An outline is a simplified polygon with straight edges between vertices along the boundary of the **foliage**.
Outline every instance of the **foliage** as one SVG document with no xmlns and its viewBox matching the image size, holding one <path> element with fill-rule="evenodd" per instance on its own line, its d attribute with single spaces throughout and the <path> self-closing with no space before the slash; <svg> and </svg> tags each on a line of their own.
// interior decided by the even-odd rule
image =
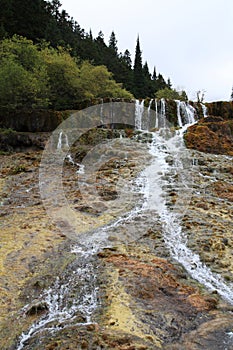
<svg viewBox="0 0 233 350">
<path fill-rule="evenodd" d="M 59 110 L 75 108 L 76 104 L 84 99 L 102 97 L 114 97 L 131 98 L 134 96 L 122 88 L 121 84 L 115 82 L 112 75 L 105 66 L 93 66 L 90 62 L 77 60 L 71 56 L 69 50 L 59 47 L 56 49 L 49 47 L 45 41 L 35 46 L 33 42 L 22 37 L 15 36 L 11 39 L 6 39 L 0 42 L 0 103 L 2 110 L 7 109 L 11 110 L 23 108 L 51 108 Z"/>
<path fill-rule="evenodd" d="M 108 97 L 129 98 L 133 98 L 133 95 L 124 89 L 123 90 L 121 84 L 115 82 L 112 77 L 112 73 L 109 72 L 105 66 L 94 66 L 86 61 L 81 64 L 80 70 L 79 80 L 80 84 L 80 96 L 83 96 L 85 98 L 91 98 L 98 97 L 102 98 L 108 96 Z"/>
<path fill-rule="evenodd" d="M 144 94 L 144 78 L 144 74 L 142 64 L 142 53 L 140 47 L 139 37 L 138 36 L 137 40 L 135 52 L 134 69 L 134 94 L 136 98 L 145 97 Z"/>
<path fill-rule="evenodd" d="M 40 108 L 48 107 L 48 100 L 47 96 L 48 90 L 48 78 L 40 53 L 36 47 L 32 42 L 24 38 L 14 36 L 12 40 L 8 39 L 3 40 L 0 44 L 0 102 L 1 108 L 5 108 L 12 109 L 25 107 Z"/>
<path fill-rule="evenodd" d="M 148 97 L 153 98 L 156 92 L 167 87 L 171 88 L 170 78 L 167 83 L 161 74 L 156 74 L 155 68 L 152 75 L 150 74 L 147 62 L 143 64 L 142 59 L 142 54 L 138 37 L 135 52 L 135 60 L 132 68 L 131 54 L 127 49 L 123 54 L 118 52 L 116 34 L 112 31 L 107 46 L 104 40 L 104 34 L 100 31 L 97 37 L 93 38 L 92 32 L 86 33 L 80 26 L 65 10 L 61 10 L 61 2 L 58 0 L 1 0 L 0 27 L 0 39 L 11 37 L 15 34 L 26 37 L 35 43 L 46 42 L 55 49 L 59 46 L 70 50 L 71 56 L 83 61 L 88 60 L 95 66 L 106 66 L 108 71 L 112 73 L 112 77 L 117 83 L 121 83 L 123 88 L 129 91 L 137 98 L 144 98 Z M 66 92 L 63 100 L 65 104 L 73 94 L 73 88 Z M 32 56 L 31 48 L 23 46 L 24 50 L 29 49 L 31 60 Z M 52 95 L 57 91 L 58 86 L 52 91 Z M 52 103 L 55 101 L 53 95 Z"/>
<path fill-rule="evenodd" d="M 16 131 L 10 128 L 0 128 L 0 134 L 5 135 L 9 135 L 13 133 L 16 133 Z"/>
<path fill-rule="evenodd" d="M 187 102 L 188 100 L 187 96 L 185 92 L 186 91 L 183 91 L 179 92 L 174 89 L 171 89 L 167 87 L 165 88 L 160 90 L 155 94 L 156 98 L 161 99 L 163 98 L 168 99 L 179 100 Z"/>
<path fill-rule="evenodd" d="M 77 101 L 79 94 L 79 81 L 78 77 L 80 71 L 75 60 L 70 56 L 69 52 L 61 48 L 56 49 L 45 48 L 41 53 L 44 59 L 50 87 L 49 96 L 50 103 L 53 108 L 57 110 L 64 109 L 72 109 Z"/>
<path fill-rule="evenodd" d="M 116 37 L 114 32 L 112 30 L 111 36 L 110 34 L 109 44 L 109 48 L 112 49 L 115 54 L 117 54 L 118 50 L 117 46 L 117 42 Z"/>
</svg>

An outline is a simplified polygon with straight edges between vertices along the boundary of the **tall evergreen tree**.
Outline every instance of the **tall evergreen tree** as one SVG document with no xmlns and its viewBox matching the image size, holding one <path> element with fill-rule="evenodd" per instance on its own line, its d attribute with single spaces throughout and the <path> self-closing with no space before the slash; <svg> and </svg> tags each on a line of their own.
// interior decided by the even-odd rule
<svg viewBox="0 0 233 350">
<path fill-rule="evenodd" d="M 95 41 L 101 44 L 101 45 L 106 46 L 104 40 L 104 35 L 102 31 L 100 30 L 98 34 L 98 35 L 95 40 L 97 40 Z"/>
<path fill-rule="evenodd" d="M 38 38 L 43 38 L 47 25 L 49 19 L 49 15 L 46 9 L 47 2 L 43 0 L 10 0 L 6 7 L 6 0 L 4 0 L 5 6 L 5 10 L 3 7 L 3 11 L 7 11 L 10 17 L 4 19 L 4 27 L 7 33 L 11 36 L 17 34 L 24 36 L 30 39 L 35 40 Z"/>
<path fill-rule="evenodd" d="M 142 53 L 140 47 L 139 37 L 138 36 L 137 40 L 135 52 L 134 69 L 133 67 L 134 79 L 134 90 L 133 92 L 135 97 L 137 98 L 141 98 L 145 97 L 144 90 L 144 77 L 142 65 Z"/>
<path fill-rule="evenodd" d="M 162 74 L 159 73 L 157 78 L 158 90 L 164 89 L 168 86 L 167 85 L 162 75 Z"/>
<path fill-rule="evenodd" d="M 153 72 L 152 76 L 152 80 L 156 80 L 157 78 L 156 69 L 155 66 Z"/>
<path fill-rule="evenodd" d="M 46 40 L 53 47 L 62 46 L 72 49 L 71 54 L 80 60 L 89 60 L 95 65 L 105 65 L 109 71 L 111 71 L 116 82 L 123 83 L 123 87 L 131 91 L 136 98 L 154 97 L 154 95 L 158 90 L 171 87 L 170 79 L 166 82 L 161 74 L 156 74 L 155 67 L 152 76 L 149 71 L 147 63 L 142 64 L 142 53 L 140 47 L 139 36 L 137 39 L 133 69 L 129 50 L 126 50 L 124 54 L 118 54 L 116 35 L 113 30 L 110 36 L 108 45 L 105 44 L 104 35 L 101 30 L 94 40 L 91 33 L 86 33 L 74 19 L 70 17 L 65 10 L 60 11 L 61 5 L 61 0 L 0 0 L 1 5 L 0 18 L 0 39 L 9 36 L 16 34 L 24 36 L 36 43 Z"/>
<path fill-rule="evenodd" d="M 145 80 L 144 87 L 144 97 L 153 97 L 154 91 L 153 86 L 153 82 L 151 78 L 151 74 L 150 74 L 148 65 L 147 61 L 146 61 L 143 66 L 144 82 Z"/>
<path fill-rule="evenodd" d="M 171 81 L 170 78 L 168 78 L 167 85 L 167 86 L 170 90 L 172 87 Z"/>
<path fill-rule="evenodd" d="M 128 49 L 126 49 L 122 57 L 122 61 L 130 68 L 132 67 L 132 64 L 131 55 Z"/>
<path fill-rule="evenodd" d="M 114 32 L 113 30 L 110 36 L 109 43 L 109 48 L 117 55 L 118 52 L 117 43 L 116 37 Z"/>
</svg>

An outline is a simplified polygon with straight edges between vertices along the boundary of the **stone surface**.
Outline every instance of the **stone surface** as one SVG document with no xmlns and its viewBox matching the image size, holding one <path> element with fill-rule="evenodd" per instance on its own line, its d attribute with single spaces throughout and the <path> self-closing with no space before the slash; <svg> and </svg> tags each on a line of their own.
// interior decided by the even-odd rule
<svg viewBox="0 0 233 350">
<path fill-rule="evenodd" d="M 185 136 L 185 141 L 188 148 L 195 149 L 199 151 L 206 152 L 214 154 L 223 154 L 233 156 L 233 120 L 224 120 L 220 117 L 214 116 L 201 119 L 198 123 L 188 128 L 187 132 Z"/>
<path fill-rule="evenodd" d="M 122 225 L 122 237 L 135 237 L 131 240 L 114 237 L 114 229 L 111 233 L 111 247 L 101 249 L 96 257 L 97 272 L 100 303 L 91 324 L 81 325 L 82 315 L 77 313 L 76 322 L 71 322 L 53 333 L 43 330 L 25 343 L 24 349 L 87 349 L 91 350 L 102 349 L 138 350 L 149 349 L 207 349 L 233 349 L 232 334 L 232 306 L 225 302 L 214 292 L 207 291 L 203 286 L 191 279 L 187 271 L 170 257 L 163 238 L 161 223 L 145 215 L 142 220 L 140 216 L 130 226 Z M 40 299 L 41 292 L 55 282 L 57 277 L 65 279 L 72 273 L 76 258 L 69 248 L 74 243 L 53 224 L 43 208 L 38 187 L 38 170 L 42 151 L 34 152 L 6 154 L 0 156 L 1 179 L 0 184 L 1 203 L 0 282 L 0 348 L 5 350 L 16 349 L 17 342 L 22 331 L 26 332 L 31 325 L 47 312 L 47 304 Z M 201 259 L 214 271 L 222 275 L 226 281 L 233 281 L 232 202 L 232 158 L 225 156 L 218 156 L 190 150 L 190 159 L 193 165 L 190 169 L 190 185 L 193 189 L 181 225 L 187 234 L 189 247 L 200 255 Z M 117 184 L 120 176 L 127 181 L 133 180 L 149 159 L 145 157 L 145 149 L 134 150 L 127 160 L 112 159 L 98 170 L 97 182 L 100 201 L 86 204 L 76 185 L 78 177 L 75 166 L 66 160 L 63 171 L 63 181 L 69 203 L 82 221 L 86 232 L 94 226 L 97 228 L 112 221 L 114 217 L 108 214 L 108 208 L 112 209 L 118 194 Z M 167 189 L 167 199 L 172 206 L 177 199 L 176 191 Z M 117 215 L 133 207 L 131 201 L 122 208 L 115 208 Z M 73 150 L 75 159 L 80 161 L 78 148 Z"/>
</svg>

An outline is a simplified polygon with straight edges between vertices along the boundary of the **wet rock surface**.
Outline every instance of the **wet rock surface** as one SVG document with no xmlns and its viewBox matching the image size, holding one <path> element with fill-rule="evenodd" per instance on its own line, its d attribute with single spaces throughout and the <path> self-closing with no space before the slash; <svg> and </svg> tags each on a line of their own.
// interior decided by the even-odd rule
<svg viewBox="0 0 233 350">
<path fill-rule="evenodd" d="M 233 349 L 233 306 L 226 302 L 214 291 L 208 291 L 201 285 L 192 279 L 182 266 L 171 258 L 162 233 L 162 226 L 158 216 L 151 217 L 146 211 L 129 223 L 122 222 L 121 236 L 115 233 L 114 226 L 110 228 L 110 247 L 101 247 L 92 257 L 91 263 L 95 268 L 98 297 L 97 306 L 91 322 L 86 322 L 83 312 L 78 311 L 70 321 L 56 325 L 51 320 L 50 327 L 54 330 L 43 329 L 24 343 L 23 349 L 119 349 L 123 350 L 162 349 Z M 21 333 L 26 332 L 36 322 L 48 312 L 49 306 L 41 296 L 44 290 L 57 283 L 57 277 L 65 283 L 69 283 L 69 276 L 78 269 L 80 261 L 87 259 L 72 252 L 71 248 L 75 243 L 52 223 L 43 207 L 38 187 L 38 172 L 41 156 L 41 152 L 15 153 L 1 156 L 1 170 L 0 191 L 1 195 L 0 292 L 0 347 L 5 350 L 16 349 Z M 192 250 L 200 255 L 202 261 L 214 271 L 224 277 L 226 283 L 233 281 L 232 241 L 233 223 L 232 199 L 233 187 L 232 178 L 233 170 L 231 157 L 201 153 L 190 149 L 189 155 L 191 162 L 190 175 L 187 180 L 192 190 L 182 221 L 182 227 L 187 235 L 187 244 Z M 63 171 L 63 182 L 70 205 L 83 223 L 83 228 L 88 233 L 95 224 L 96 229 L 110 223 L 125 211 L 131 210 L 134 204 L 131 200 L 119 208 L 114 206 L 119 196 L 119 177 L 130 183 L 150 159 L 144 148 L 138 147 L 126 158 L 109 158 L 108 162 L 99 168 L 95 180 L 98 190 L 98 202 L 92 202 L 90 198 L 86 201 L 77 185 L 79 177 L 78 167 L 66 160 Z M 165 193 L 167 203 L 171 208 L 177 200 L 176 189 L 166 188 Z M 73 286 L 72 293 L 78 293 L 83 281 Z M 79 150 L 73 152 L 75 162 L 81 160 Z M 93 274 L 92 267 L 89 267 L 89 276 Z M 167 158 L 168 165 L 173 160 Z M 84 191 L 90 191 L 88 185 Z"/>
</svg>

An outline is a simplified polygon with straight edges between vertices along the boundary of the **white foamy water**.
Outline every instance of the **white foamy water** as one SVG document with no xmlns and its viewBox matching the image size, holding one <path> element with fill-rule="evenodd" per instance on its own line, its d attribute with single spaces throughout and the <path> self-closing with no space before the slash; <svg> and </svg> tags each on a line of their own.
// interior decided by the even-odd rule
<svg viewBox="0 0 233 350">
<path fill-rule="evenodd" d="M 195 111 L 193 107 L 177 100 L 177 124 L 182 128 L 174 133 L 167 127 L 168 123 L 166 116 L 166 100 L 155 101 L 155 126 L 160 129 L 152 134 L 152 142 L 148 146 L 152 159 L 131 187 L 131 191 L 135 191 L 135 205 L 131 210 L 104 227 L 96 230 L 80 237 L 79 244 L 72 247 L 72 251 L 77 257 L 76 263 L 69 277 L 63 280 L 58 278 L 55 284 L 43 292 L 39 298 L 47 307 L 45 314 L 31 326 L 29 330 L 21 335 L 16 350 L 22 350 L 30 339 L 44 331 L 55 332 L 62 327 L 66 327 L 71 324 L 82 325 L 94 322 L 95 311 L 100 305 L 98 298 L 97 275 L 95 263 L 97 252 L 104 248 L 111 247 L 112 243 L 108 238 L 114 236 L 123 243 L 138 239 L 148 225 L 159 218 L 162 225 L 164 240 L 172 258 L 184 266 L 190 276 L 198 281 L 210 290 L 216 290 L 222 298 L 233 305 L 233 286 L 226 283 L 222 277 L 214 273 L 201 261 L 199 256 L 188 247 L 188 239 L 182 227 L 182 217 L 187 209 L 192 191 L 192 181 L 191 176 L 192 168 L 192 161 L 189 165 L 188 153 L 185 149 L 183 142 L 183 134 L 189 125 L 195 122 Z M 146 123 L 143 124 L 144 102 L 136 101 L 135 110 L 135 123 L 136 129 L 141 130 Z M 177 203 L 171 207 L 167 203 L 168 193 L 171 189 L 176 191 L 177 197 Z M 69 143 L 66 135 L 61 132 L 58 141 L 57 148 L 68 147 Z M 152 117 L 151 102 L 147 113 L 148 119 Z M 77 314 L 84 319 L 80 322 L 76 322 Z M 67 159 L 74 165 L 72 157 L 68 155 Z"/>
<path fill-rule="evenodd" d="M 151 153 L 155 157 L 151 164 L 145 169 L 144 174 L 147 179 L 147 201 L 144 207 L 154 211 L 158 212 L 163 228 L 163 234 L 165 242 L 170 252 L 171 257 L 183 265 L 190 275 L 193 278 L 204 285 L 209 291 L 217 291 L 220 296 L 233 305 L 233 284 L 227 284 L 221 276 L 214 272 L 201 261 L 199 255 L 192 251 L 188 246 L 188 239 L 182 227 L 182 218 L 189 203 L 189 197 L 193 188 L 188 188 L 190 180 L 186 183 L 186 179 L 189 179 L 191 175 L 191 170 L 189 166 L 186 170 L 181 168 L 184 166 L 181 160 L 184 147 L 182 134 L 187 127 L 187 125 L 179 132 L 178 132 L 168 140 L 164 140 L 160 132 L 154 133 L 154 140 L 151 146 Z M 178 198 L 178 205 L 171 209 L 166 204 L 166 196 L 165 191 L 167 187 L 171 188 L 172 182 L 172 178 L 171 174 L 175 173 L 179 176 L 179 180 L 181 187 L 177 194 Z M 167 165 L 166 160 L 168 154 L 172 156 L 173 160 L 172 165 Z M 173 189 L 177 189 L 177 183 L 174 183 Z M 190 115 L 189 119 L 190 123 L 193 119 Z"/>
</svg>

